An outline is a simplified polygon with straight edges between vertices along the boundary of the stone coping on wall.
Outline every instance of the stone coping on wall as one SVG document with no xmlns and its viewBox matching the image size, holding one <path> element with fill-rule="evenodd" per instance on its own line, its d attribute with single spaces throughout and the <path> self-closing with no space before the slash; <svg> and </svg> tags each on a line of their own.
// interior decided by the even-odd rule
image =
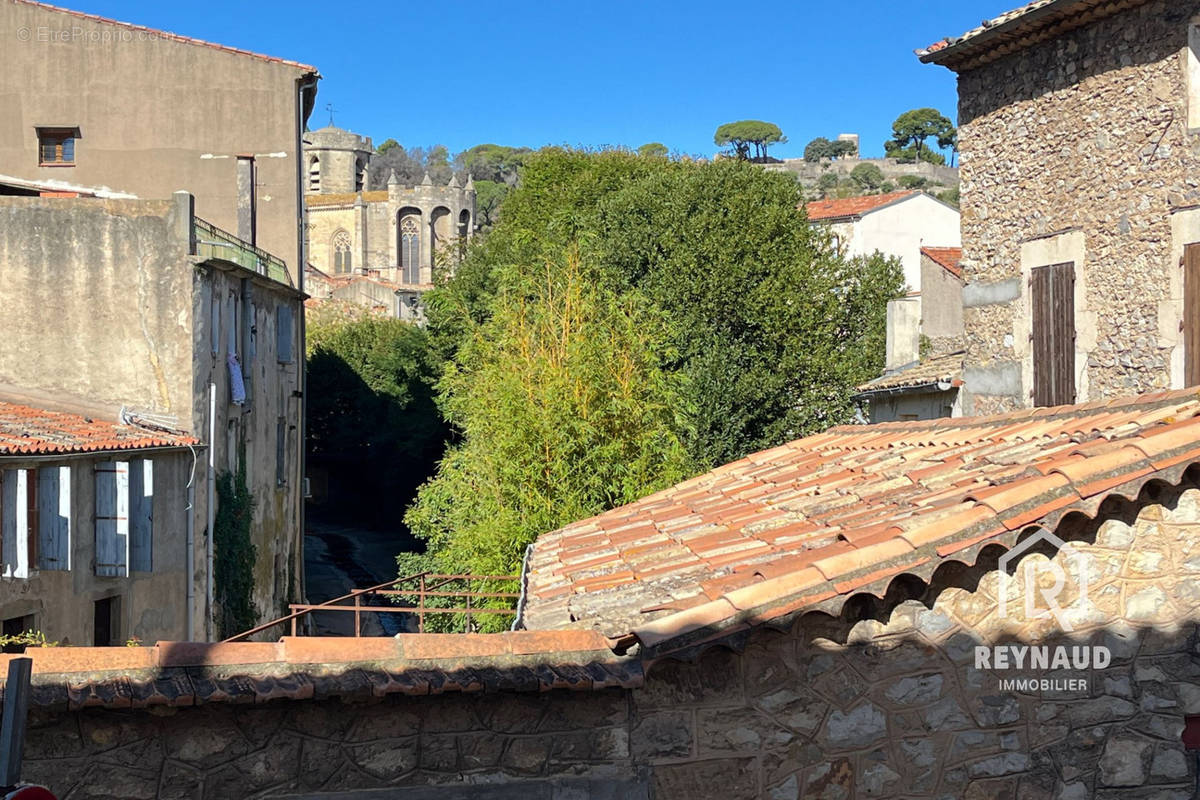
<svg viewBox="0 0 1200 800">
<path fill-rule="evenodd" d="M 188 706 L 212 702 L 259 703 L 277 699 L 312 699 L 333 698 L 368 700 L 392 694 L 425 695 L 452 692 L 539 692 L 561 689 L 584 691 L 614 687 L 633 688 L 642 684 L 643 670 L 639 660 L 615 655 L 606 637 L 590 631 L 524 631 L 493 634 L 403 634 L 388 638 L 283 637 L 280 641 L 219 643 L 163 642 L 147 647 L 65 647 L 31 648 L 23 655 L 32 658 L 32 704 L 52 708 Z M 7 662 L 21 655 L 1 655 L 0 668 L 7 675 Z"/>
</svg>

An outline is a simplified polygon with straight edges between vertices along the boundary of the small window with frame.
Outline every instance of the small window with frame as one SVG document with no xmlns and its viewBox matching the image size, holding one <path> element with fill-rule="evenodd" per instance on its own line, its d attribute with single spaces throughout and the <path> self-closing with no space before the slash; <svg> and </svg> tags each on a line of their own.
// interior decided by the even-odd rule
<svg viewBox="0 0 1200 800">
<path fill-rule="evenodd" d="M 76 159 L 76 140 L 80 138 L 79 127 L 37 127 L 39 166 L 74 166 Z"/>
</svg>

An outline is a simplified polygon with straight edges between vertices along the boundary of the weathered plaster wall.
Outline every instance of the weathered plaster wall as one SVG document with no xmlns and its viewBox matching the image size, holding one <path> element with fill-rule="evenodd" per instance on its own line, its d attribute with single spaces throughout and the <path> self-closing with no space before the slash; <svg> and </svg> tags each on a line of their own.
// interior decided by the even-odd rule
<svg viewBox="0 0 1200 800">
<path fill-rule="evenodd" d="M 106 459 L 84 457 L 52 462 L 6 459 L 2 466 L 7 469 L 32 468 L 63 464 L 71 466 L 71 570 L 39 570 L 32 564 L 28 578 L 0 578 L 0 619 L 33 615 L 32 628 L 63 645 L 89 645 L 93 643 L 94 602 L 107 597 L 120 596 L 120 619 L 117 626 L 121 638 L 135 636 L 146 642 L 180 639 L 186 634 L 186 583 L 185 560 L 187 505 L 186 487 L 192 474 L 192 454 L 186 451 L 153 453 L 154 498 L 153 502 L 152 571 L 130 573 L 129 577 L 99 577 L 96 573 L 95 502 L 95 464 Z"/>
<path fill-rule="evenodd" d="M 272 156 L 257 158 L 259 246 L 286 260 L 295 275 L 298 263 L 298 153 L 297 82 L 304 73 L 294 66 L 160 37 L 154 31 L 136 30 L 34 4 L 0 2 L 0 34 L 5 40 L 0 56 L 0 173 L 36 180 L 63 180 L 86 186 L 107 187 L 150 199 L 164 199 L 182 189 L 196 196 L 196 214 L 229 231 L 237 232 L 236 158 L 241 152 Z M 74 167 L 39 167 L 35 126 L 80 126 Z"/>
<path fill-rule="evenodd" d="M 910 292 L 923 292 L 920 248 L 924 246 L 941 247 L 958 247 L 961 241 L 959 215 L 956 209 L 924 194 L 866 213 L 855 225 L 847 253 L 851 255 L 870 255 L 877 250 L 885 254 L 898 257 L 902 263 L 905 281 Z"/>
<path fill-rule="evenodd" d="M 192 334 L 190 266 L 187 262 L 190 223 L 185 206 L 172 201 L 0 198 L 0 255 L 4 302 L 0 302 L 0 382 L 28 389 L 82 397 L 99 407 L 119 408 L 123 404 L 175 416 L 186 426 L 192 415 L 191 373 Z"/>
<path fill-rule="evenodd" d="M 921 255 L 921 333 L 929 338 L 931 347 L 930 355 L 937 355 L 961 349 L 963 335 L 962 280 L 925 255 Z"/>
<path fill-rule="evenodd" d="M 200 322 L 195 339 L 196 370 L 194 375 L 195 413 L 193 428 L 203 440 L 209 441 L 209 386 L 216 388 L 215 435 L 211 441 L 217 474 L 237 471 L 240 448 L 245 454 L 248 486 L 255 502 L 251 533 L 256 550 L 253 603 L 263 621 L 285 614 L 287 601 L 298 602 L 302 571 L 300 517 L 303 490 L 300 472 L 300 424 L 299 371 L 303 365 L 303 346 L 300 340 L 301 297 L 291 289 L 263 280 L 246 278 L 246 273 L 206 264 L 196 268 L 192 313 Z M 240 407 L 232 402 L 228 361 L 231 329 L 237 356 L 246 379 L 247 400 Z M 280 306 L 292 307 L 291 361 L 280 362 L 277 333 Z M 205 557 L 200 540 L 197 565 L 202 571 Z M 207 517 L 199 518 L 196 529 L 206 530 Z M 198 509 L 207 509 L 205 497 L 197 500 Z M 219 305 L 217 316 L 212 315 L 214 298 Z M 214 319 L 219 327 L 213 336 Z"/>
<path fill-rule="evenodd" d="M 1156 0 L 961 74 L 959 82 L 964 269 L 969 286 L 965 314 L 971 391 L 976 414 L 1029 405 L 1027 305 L 1021 247 L 1051 233 L 1078 231 L 1085 243 L 1087 259 L 1081 310 L 1095 315 L 1080 321 L 1077 385 L 1085 388 L 1079 399 L 1093 399 L 1181 385 L 1182 372 L 1170 366 L 1180 339 L 1179 241 L 1173 243 L 1171 211 L 1200 203 L 1194 176 L 1200 167 L 1200 136 L 1188 129 L 1187 41 L 1189 23 L 1200 11 L 1197 0 Z"/>
<path fill-rule="evenodd" d="M 555 777 L 591 778 L 587 789 L 555 797 L 604 797 L 618 779 L 645 774 L 651 798 L 794 800 L 798 798 L 968 798 L 976 800 L 1188 798 L 1196 783 L 1195 759 L 1181 744 L 1185 715 L 1200 714 L 1200 660 L 1193 649 L 1200 606 L 1200 490 L 1177 491 L 1153 484 L 1143 490 L 1141 505 L 1113 502 L 1110 520 L 1097 527 L 1076 516 L 1065 526 L 1090 561 L 1092 611 L 1069 618 L 1076 631 L 1067 637 L 1055 622 L 1026 617 L 1022 604 L 1024 573 L 1018 568 L 1010 590 L 1010 617 L 999 617 L 997 551 L 984 550 L 974 568 L 950 563 L 935 574 L 930 595 L 920 582 L 894 582 L 892 600 L 908 598 L 878 620 L 870 618 L 871 601 L 851 600 L 850 623 L 810 613 L 784 632 L 762 629 L 728 642 L 743 651 L 713 647 L 691 662 L 664 660 L 650 667 L 643 689 L 393 698 L 372 704 L 288 701 L 254 707 L 219 704 L 159 711 L 88 711 L 72 714 L 38 714 L 26 747 L 26 775 L 79 798 L 279 796 L 300 792 L 443 785 L 444 797 L 462 797 L 464 784 L 517 782 L 531 788 Z M 1105 668 L 1047 671 L 976 669 L 975 648 L 979 643 L 1104 644 L 1113 659 Z M 1085 679 L 1083 691 L 1002 690 L 1000 678 Z M 1053 558 L 1066 572 L 1064 608 L 1079 594 L 1079 562 L 1061 552 Z"/>
</svg>

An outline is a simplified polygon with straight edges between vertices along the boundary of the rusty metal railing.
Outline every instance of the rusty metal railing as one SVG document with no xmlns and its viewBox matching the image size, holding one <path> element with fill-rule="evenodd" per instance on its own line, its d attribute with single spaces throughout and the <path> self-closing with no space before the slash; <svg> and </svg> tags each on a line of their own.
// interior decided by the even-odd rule
<svg viewBox="0 0 1200 800">
<path fill-rule="evenodd" d="M 285 262 L 279 258 L 198 217 L 193 217 L 193 224 L 197 255 L 224 260 L 234 263 L 289 286 L 294 286 Z"/>
<path fill-rule="evenodd" d="M 417 616 L 418 632 L 425 633 L 427 615 L 463 615 L 466 629 L 471 630 L 471 616 L 490 615 L 516 615 L 515 604 L 520 592 L 496 591 L 471 591 L 471 584 L 481 582 L 518 582 L 519 576 L 494 576 L 418 573 L 346 594 L 318 604 L 289 604 L 289 614 L 223 640 L 229 642 L 242 640 L 285 623 L 290 623 L 290 636 L 301 635 L 299 620 L 316 612 L 354 613 L 354 637 L 361 637 L 362 613 L 410 614 Z M 372 595 L 397 598 L 401 601 L 387 605 L 363 605 L 363 598 Z M 512 607 L 481 606 L 478 601 L 511 601 Z M 464 605 L 441 605 L 460 599 Z M 405 605 L 405 600 L 415 604 Z"/>
</svg>

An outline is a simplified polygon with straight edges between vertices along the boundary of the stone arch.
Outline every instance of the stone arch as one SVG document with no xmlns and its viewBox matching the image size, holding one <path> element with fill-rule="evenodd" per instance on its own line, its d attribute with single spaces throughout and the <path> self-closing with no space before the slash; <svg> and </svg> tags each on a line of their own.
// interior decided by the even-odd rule
<svg viewBox="0 0 1200 800">
<path fill-rule="evenodd" d="M 310 157 L 308 164 L 308 193 L 316 193 L 320 191 L 321 173 L 320 160 L 318 156 L 314 155 Z"/>
<path fill-rule="evenodd" d="M 463 209 L 459 215 L 457 236 L 461 239 L 465 239 L 469 236 L 471 228 L 471 213 L 469 209 Z"/>
<path fill-rule="evenodd" d="M 339 229 L 332 236 L 330 242 L 331 264 L 334 274 L 343 274 L 351 272 L 353 268 L 352 247 L 352 240 L 349 233 L 343 229 Z"/>
<path fill-rule="evenodd" d="M 397 243 L 398 263 L 401 273 L 401 283 L 416 284 L 421 283 L 422 221 L 423 214 L 420 209 L 412 206 L 399 209 L 397 217 Z"/>
<path fill-rule="evenodd" d="M 449 208 L 442 206 L 437 206 L 432 210 L 430 222 L 433 250 L 449 243 L 454 234 L 452 228 L 453 221 Z"/>
</svg>

